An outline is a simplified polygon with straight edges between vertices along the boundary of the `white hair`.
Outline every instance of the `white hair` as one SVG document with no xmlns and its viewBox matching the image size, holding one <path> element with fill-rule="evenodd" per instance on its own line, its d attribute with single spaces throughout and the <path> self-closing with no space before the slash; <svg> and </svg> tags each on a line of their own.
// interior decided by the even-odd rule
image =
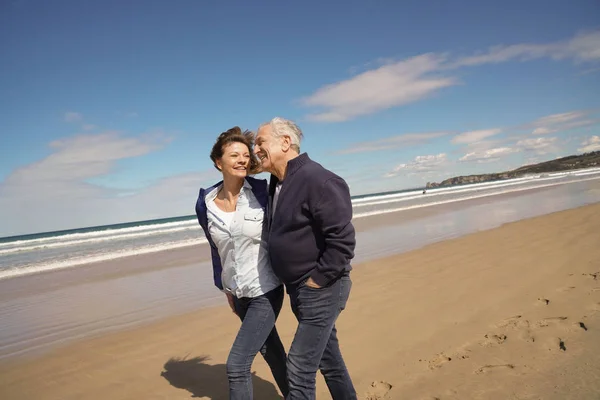
<svg viewBox="0 0 600 400">
<path fill-rule="evenodd" d="M 289 136 L 291 141 L 291 147 L 295 149 L 299 154 L 300 150 L 300 144 L 303 137 L 302 130 L 292 121 L 280 117 L 276 117 L 271 120 L 260 125 L 259 130 L 267 125 L 271 127 L 272 132 L 273 136 L 278 137 L 285 136 Z"/>
</svg>

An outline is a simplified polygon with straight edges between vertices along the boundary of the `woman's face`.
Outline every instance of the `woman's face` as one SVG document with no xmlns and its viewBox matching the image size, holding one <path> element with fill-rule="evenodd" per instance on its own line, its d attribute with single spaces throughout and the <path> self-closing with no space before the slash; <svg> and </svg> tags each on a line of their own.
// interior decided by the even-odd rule
<svg viewBox="0 0 600 400">
<path fill-rule="evenodd" d="M 223 155 L 220 159 L 216 160 L 217 165 L 221 171 L 224 177 L 229 176 L 233 177 L 244 178 L 247 176 L 250 165 L 251 156 L 248 148 L 244 143 L 234 142 L 224 146 Z"/>
</svg>

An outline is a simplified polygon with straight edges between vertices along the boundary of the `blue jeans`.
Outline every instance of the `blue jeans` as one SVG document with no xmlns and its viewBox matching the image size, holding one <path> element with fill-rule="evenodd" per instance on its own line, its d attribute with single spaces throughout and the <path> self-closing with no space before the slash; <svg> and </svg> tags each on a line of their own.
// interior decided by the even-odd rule
<svg viewBox="0 0 600 400">
<path fill-rule="evenodd" d="M 276 330 L 275 323 L 282 306 L 284 295 L 283 285 L 265 294 L 255 298 L 234 298 L 235 311 L 242 321 L 242 324 L 229 354 L 226 366 L 229 383 L 229 395 L 231 400 L 253 400 L 253 388 L 251 374 L 251 366 L 256 355 L 260 351 L 270 368 L 280 390 L 285 397 L 288 393 L 288 386 L 286 376 L 286 354 L 282 343 Z"/>
<path fill-rule="evenodd" d="M 304 399 L 315 400 L 316 374 L 319 369 L 323 375 L 333 400 L 358 399 L 340 350 L 335 322 L 346 305 L 352 285 L 349 275 L 345 273 L 343 276 L 324 288 L 317 289 L 301 284 L 287 287 L 292 309 L 299 323 L 296 333 L 288 353 L 287 369 L 289 388 L 289 394 L 286 399 L 291 400 Z"/>
</svg>

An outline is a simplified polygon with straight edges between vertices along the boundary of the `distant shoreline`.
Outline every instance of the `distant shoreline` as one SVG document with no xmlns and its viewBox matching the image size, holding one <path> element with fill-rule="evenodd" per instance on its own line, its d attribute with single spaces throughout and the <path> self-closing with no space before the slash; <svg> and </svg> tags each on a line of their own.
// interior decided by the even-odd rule
<svg viewBox="0 0 600 400">
<path fill-rule="evenodd" d="M 433 188 L 454 186 L 477 183 L 499 181 L 523 177 L 534 174 L 548 174 L 562 172 L 575 171 L 589 169 L 600 168 L 600 150 L 594 152 L 568 156 L 557 159 L 524 166 L 510 171 L 495 173 L 480 174 L 457 176 L 446 179 L 439 183 L 433 182 L 428 182 L 425 187 L 425 190 Z"/>
</svg>

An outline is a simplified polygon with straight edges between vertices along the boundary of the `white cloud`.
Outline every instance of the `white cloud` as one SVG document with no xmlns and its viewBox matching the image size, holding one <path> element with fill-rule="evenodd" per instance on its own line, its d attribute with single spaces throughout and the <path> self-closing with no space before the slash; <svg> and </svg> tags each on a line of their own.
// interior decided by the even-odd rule
<svg viewBox="0 0 600 400">
<path fill-rule="evenodd" d="M 565 130 L 574 128 L 591 126 L 594 125 L 598 124 L 600 121 L 597 119 L 584 119 L 582 120 L 569 122 L 561 126 L 561 130 Z"/>
<path fill-rule="evenodd" d="M 67 122 L 71 123 L 75 122 L 79 122 L 83 121 L 83 115 L 77 112 L 75 112 L 69 111 L 71 112 L 66 112 L 64 116 L 64 121 Z"/>
<path fill-rule="evenodd" d="M 161 149 L 169 142 L 170 138 L 161 133 L 130 137 L 118 132 L 105 132 L 98 134 L 80 135 L 59 140 L 49 144 L 54 153 L 41 160 L 13 171 L 0 185 L 0 219 L 2 223 L 0 236 L 97 225 L 172 216 L 193 214 L 195 199 L 201 184 L 216 182 L 220 174 L 213 168 L 204 172 L 185 173 L 158 180 L 141 189 L 125 190 L 104 187 L 93 184 L 89 180 L 115 172 L 118 161 L 142 156 Z"/>
<path fill-rule="evenodd" d="M 557 44 L 557 48 L 553 53 L 553 58 L 561 59 L 562 58 L 572 58 L 580 62 L 600 60 L 600 31 L 584 33 L 575 36 L 573 39 Z"/>
<path fill-rule="evenodd" d="M 500 63 L 514 60 L 525 61 L 542 58 L 550 58 L 555 60 L 572 59 L 577 62 L 595 61 L 600 59 L 600 31 L 579 34 L 569 40 L 543 44 L 526 43 L 506 46 L 496 46 L 492 47 L 485 53 L 458 59 L 453 65 L 454 67 L 465 66 L 471 66 L 494 63 Z"/>
<path fill-rule="evenodd" d="M 324 86 L 300 101 L 303 105 L 322 109 L 307 116 L 310 120 L 332 122 L 346 121 L 360 116 L 375 113 L 393 107 L 397 107 L 418 101 L 433 95 L 442 89 L 459 84 L 459 78 L 447 74 L 458 68 L 514 61 L 524 61 L 542 58 L 548 58 L 556 60 L 570 59 L 576 62 L 600 61 L 600 31 L 581 34 L 565 41 L 542 44 L 532 44 L 528 43 L 505 46 L 496 46 L 481 54 L 451 59 L 445 55 L 430 53 L 419 55 L 403 60 L 394 62 L 387 60 L 384 65 L 367 71 L 346 80 Z"/>
<path fill-rule="evenodd" d="M 313 94 L 303 99 L 302 104 L 311 107 L 324 107 L 326 111 L 309 115 L 309 118 L 316 121 L 335 122 L 348 120 L 361 115 L 369 114 L 389 108 L 414 102 L 422 99 L 434 93 L 443 88 L 457 84 L 458 79 L 432 74 L 439 70 L 444 60 L 442 56 L 431 54 L 424 54 L 364 72 L 350 79 L 322 87 Z"/>
<path fill-rule="evenodd" d="M 541 126 L 561 124 L 579 119 L 585 115 L 585 113 L 581 111 L 574 111 L 570 112 L 555 114 L 547 116 L 540 118 L 533 122 L 534 125 Z"/>
<path fill-rule="evenodd" d="M 468 144 L 475 143 L 492 136 L 499 134 L 502 130 L 497 128 L 495 129 L 490 129 L 471 131 L 465 132 L 460 134 L 456 136 L 452 139 L 452 143 L 459 144 Z"/>
<path fill-rule="evenodd" d="M 538 127 L 540 128 L 535 128 L 532 133 L 535 135 L 543 135 L 553 133 L 557 130 L 544 127 Z"/>
<path fill-rule="evenodd" d="M 121 211 L 121 220 L 127 219 L 140 220 L 182 215 L 190 215 L 194 214 L 195 201 L 200 187 L 215 183 L 223 178 L 215 168 L 206 171 L 182 173 L 157 180 L 150 185 L 125 198 L 111 199 L 108 203 L 118 204 Z M 141 203 L 145 207 L 139 207 Z M 135 214 L 133 218 L 130 214 Z"/>
<path fill-rule="evenodd" d="M 55 151 L 45 158 L 35 163 L 20 168 L 13 171 L 0 186 L 2 197 L 17 199 L 36 198 L 41 192 L 46 200 L 50 197 L 73 196 L 96 193 L 97 189 L 85 180 L 104 175 L 110 172 L 118 160 L 140 156 L 163 147 L 168 140 L 164 135 L 147 135 L 139 138 L 125 137 L 118 132 L 109 131 L 98 134 L 79 135 L 51 142 L 50 147 Z"/>
<path fill-rule="evenodd" d="M 557 139 L 558 138 L 554 137 L 550 138 L 546 137 L 540 137 L 538 138 L 534 138 L 519 140 L 516 145 L 519 148 L 525 151 L 534 151 L 538 153 L 543 154 L 556 151 L 556 147 L 553 146 Z"/>
<path fill-rule="evenodd" d="M 578 149 L 578 152 L 585 153 L 591 152 L 594 151 L 599 151 L 600 149 L 600 136 L 598 136 L 594 135 L 587 139 L 582 142 L 582 147 Z"/>
<path fill-rule="evenodd" d="M 594 125 L 598 123 L 598 119 L 586 118 L 589 114 L 589 112 L 583 111 L 572 111 L 570 112 L 562 113 L 545 116 L 534 121 L 527 125 L 534 128 L 532 132 L 535 135 L 543 135 L 576 128 L 581 127 Z"/>
<path fill-rule="evenodd" d="M 477 152 L 469 152 L 459 159 L 459 161 L 464 162 L 476 162 L 480 163 L 487 162 L 493 162 L 498 160 L 501 158 L 518 151 L 518 149 L 507 147 L 502 147 L 498 148 L 494 148 Z"/>
<path fill-rule="evenodd" d="M 346 149 L 339 151 L 338 154 L 349 154 L 356 153 L 377 151 L 410 146 L 426 143 L 433 139 L 441 137 L 449 134 L 449 132 L 428 132 L 424 133 L 409 133 L 373 141 L 358 143 Z"/>
<path fill-rule="evenodd" d="M 600 71 L 600 67 L 596 67 L 594 68 L 589 68 L 582 71 L 577 74 L 579 76 L 581 76 L 595 73 Z"/>
<path fill-rule="evenodd" d="M 519 135 L 506 137 L 500 140 L 484 140 L 502 131 L 498 129 L 488 129 L 463 133 L 453 138 L 452 142 L 456 144 L 467 144 L 464 148 L 465 154 L 458 160 L 464 162 L 491 162 L 513 153 L 525 151 L 540 154 L 555 153 L 561 151 L 557 143 L 557 137 L 535 137 Z M 516 128 L 534 128 L 533 135 L 546 135 L 564 130 L 572 127 L 598 123 L 593 120 L 583 118 L 588 114 L 582 110 L 556 114 L 546 116 Z"/>
<path fill-rule="evenodd" d="M 503 143 L 505 143 L 506 139 L 502 140 L 498 139 L 492 140 L 482 140 L 477 142 L 467 143 L 464 147 L 466 152 L 479 152 L 499 147 L 503 147 Z"/>
<path fill-rule="evenodd" d="M 385 177 L 392 177 L 406 171 L 417 172 L 428 172 L 436 170 L 447 162 L 447 155 L 444 153 L 439 153 L 441 154 L 433 155 L 417 156 L 412 162 L 400 164 L 397 166 L 390 172 L 385 175 Z"/>
<path fill-rule="evenodd" d="M 0 217 L 3 221 L 0 236 L 56 230 L 151 219 L 194 214 L 194 207 L 199 188 L 218 181 L 220 174 L 214 168 L 203 172 L 183 173 L 158 180 L 146 187 L 135 191 L 121 192 L 88 184 L 85 191 L 74 184 L 65 187 L 61 196 L 39 196 L 44 193 L 44 188 L 35 188 L 40 191 L 37 200 L 34 196 L 19 198 L 8 198 L 0 195 Z"/>
</svg>

